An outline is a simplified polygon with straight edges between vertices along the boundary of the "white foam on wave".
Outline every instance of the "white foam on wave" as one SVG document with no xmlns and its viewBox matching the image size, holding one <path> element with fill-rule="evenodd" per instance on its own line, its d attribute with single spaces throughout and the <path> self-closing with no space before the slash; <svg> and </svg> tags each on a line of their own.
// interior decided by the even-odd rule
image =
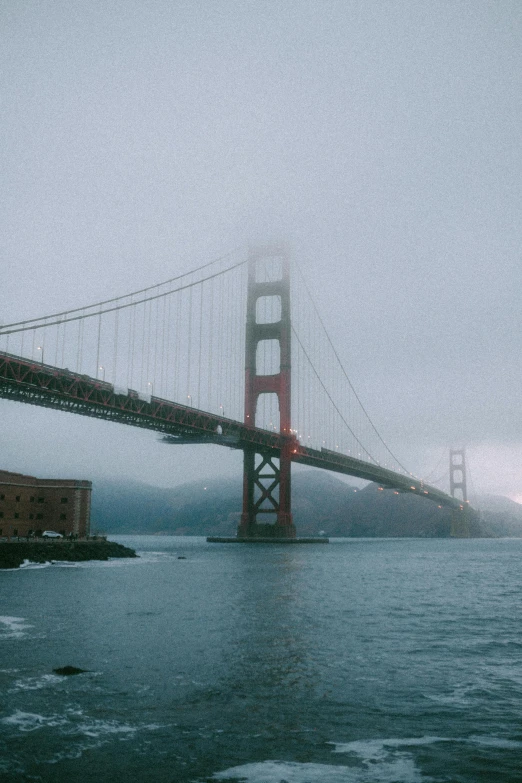
<svg viewBox="0 0 522 783">
<path fill-rule="evenodd" d="M 503 750 L 522 750 L 522 742 L 488 735 L 478 735 L 467 738 L 459 738 L 435 736 L 426 736 L 414 738 L 394 738 L 363 740 L 359 740 L 346 743 L 334 743 L 334 753 L 347 754 L 353 754 L 362 763 L 365 773 L 353 779 L 361 782 L 390 783 L 397 781 L 404 783 L 414 783 L 431 779 L 423 776 L 415 765 L 412 754 L 407 752 L 417 747 L 446 743 L 491 747 Z"/>
<path fill-rule="evenodd" d="M 272 761 L 263 761 L 265 762 L 251 763 L 232 768 L 213 774 L 213 780 L 227 780 L 234 779 L 248 783 L 300 783 L 351 783 L 357 779 L 347 767 L 320 764 Z"/>
<path fill-rule="evenodd" d="M 59 728 L 62 735 L 83 735 L 90 738 L 98 739 L 118 735 L 122 737 L 132 737 L 140 730 L 155 730 L 163 727 L 156 724 L 146 724 L 133 726 L 114 720 L 95 719 L 86 717 L 81 709 L 71 708 L 62 714 L 44 715 L 17 710 L 11 715 L 1 719 L 0 723 L 16 728 L 20 731 L 25 733 L 48 727 Z"/>
<path fill-rule="evenodd" d="M 0 639 L 15 639 L 22 638 L 27 635 L 27 629 L 32 627 L 24 618 L 8 616 L 0 616 Z"/>
<path fill-rule="evenodd" d="M 398 783 L 426 783 L 429 779 L 422 776 L 416 768 L 411 759 L 400 757 L 388 762 L 372 763 L 371 768 L 350 767 L 338 765 L 273 761 L 267 761 L 242 765 L 213 774 L 213 780 L 225 780 L 234 779 L 248 783 Z"/>
<path fill-rule="evenodd" d="M 469 737 L 468 743 L 489 747 L 492 747 L 505 750 L 518 750 L 522 749 L 522 742 L 520 741 L 513 740 L 491 736 L 481 735 Z"/>
<path fill-rule="evenodd" d="M 49 686 L 55 685 L 63 681 L 63 677 L 53 674 L 47 674 L 37 677 L 30 677 L 18 680 L 14 682 L 12 688 L 9 690 L 17 690 L 28 691 L 39 690 Z"/>
<path fill-rule="evenodd" d="M 17 570 L 21 569 L 32 570 L 42 569 L 48 567 L 52 564 L 50 562 L 38 563 L 33 562 L 27 559 L 26 558 Z"/>
<path fill-rule="evenodd" d="M 426 736 L 418 738 L 395 738 L 364 740 L 353 741 L 348 743 L 334 743 L 334 753 L 352 753 L 357 755 L 364 761 L 374 761 L 385 757 L 394 749 L 411 747 L 425 745 L 429 745 L 441 742 L 455 741 L 447 738 L 435 736 Z"/>
<path fill-rule="evenodd" d="M 68 718 L 62 715 L 52 715 L 48 716 L 16 710 L 12 715 L 4 718 L 0 722 L 5 725 L 16 727 L 22 732 L 30 732 L 47 727 L 62 727 L 67 724 Z"/>
<path fill-rule="evenodd" d="M 74 731 L 80 733 L 92 738 L 98 738 L 110 735 L 133 735 L 137 732 L 139 727 L 127 725 L 116 721 L 98 720 L 93 719 L 74 726 Z"/>
</svg>

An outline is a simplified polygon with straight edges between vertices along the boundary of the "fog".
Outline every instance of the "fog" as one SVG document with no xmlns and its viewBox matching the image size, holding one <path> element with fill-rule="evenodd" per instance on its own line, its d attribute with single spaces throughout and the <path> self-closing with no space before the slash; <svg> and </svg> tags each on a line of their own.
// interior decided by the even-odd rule
<svg viewBox="0 0 522 783">
<path fill-rule="evenodd" d="M 418 475 L 429 474 L 452 447 L 466 446 L 474 491 L 507 495 L 522 502 L 522 426 L 520 408 L 522 336 L 521 187 L 522 5 L 507 0 L 464 2 L 349 1 L 238 2 L 90 1 L 24 3 L 6 0 L 0 10 L 2 200 L 0 204 L 1 322 L 7 323 L 127 293 L 185 272 L 236 247 L 279 239 L 287 241 L 311 289 L 347 372 L 380 432 L 403 463 Z M 166 447 L 154 433 L 1 400 L 2 436 L 1 468 L 44 476 L 78 477 L 117 476 L 166 486 L 221 474 L 241 476 L 241 453 L 205 446 Z"/>
</svg>

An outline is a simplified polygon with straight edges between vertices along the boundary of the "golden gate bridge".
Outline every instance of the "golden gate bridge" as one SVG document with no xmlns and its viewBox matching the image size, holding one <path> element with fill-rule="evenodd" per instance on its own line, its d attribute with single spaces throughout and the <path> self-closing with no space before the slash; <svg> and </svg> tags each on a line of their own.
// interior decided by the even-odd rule
<svg viewBox="0 0 522 783">
<path fill-rule="evenodd" d="M 237 540 L 293 540 L 297 537 L 291 509 L 291 464 L 298 463 L 377 482 L 380 487 L 416 494 L 453 510 L 452 533 L 462 535 L 467 525 L 467 500 L 450 495 L 420 479 L 402 465 L 379 432 L 352 385 L 299 268 L 291 263 L 289 251 L 280 244 L 247 250 L 240 249 L 159 284 L 93 304 L 1 326 L 0 331 L 0 397 L 158 431 L 170 444 L 213 443 L 244 451 L 243 507 Z M 452 491 L 462 485 L 455 478 L 460 466 L 453 464 Z"/>
</svg>

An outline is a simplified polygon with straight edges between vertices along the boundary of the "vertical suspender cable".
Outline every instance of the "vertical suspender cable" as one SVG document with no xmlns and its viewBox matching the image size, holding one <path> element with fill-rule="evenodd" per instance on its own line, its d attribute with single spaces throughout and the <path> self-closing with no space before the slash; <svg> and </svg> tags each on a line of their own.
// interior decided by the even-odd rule
<svg viewBox="0 0 522 783">
<path fill-rule="evenodd" d="M 96 366 L 96 370 L 95 377 L 98 378 L 98 369 L 100 365 L 100 354 L 101 332 L 101 307 L 98 317 L 98 328 L 97 343 Z"/>
<path fill-rule="evenodd" d="M 54 366 L 58 366 L 58 356 L 59 344 L 60 328 L 61 324 L 59 322 L 56 326 L 55 334 L 56 333 L 55 343 L 54 362 Z"/>
<path fill-rule="evenodd" d="M 115 311 L 115 316 L 114 338 L 114 342 L 113 369 L 113 383 L 116 384 L 117 382 L 117 370 L 118 348 L 118 339 L 119 317 L 119 311 Z"/>
<path fill-rule="evenodd" d="M 189 290 L 189 302 L 188 325 L 188 364 L 187 369 L 188 373 L 187 384 L 187 397 L 191 406 L 193 404 L 191 392 L 191 363 L 192 357 L 191 353 L 192 343 L 192 301 L 193 291 L 192 286 Z"/>
<path fill-rule="evenodd" d="M 63 327 L 62 340 L 61 361 L 61 366 L 64 367 L 65 361 L 64 362 L 65 352 L 66 336 L 67 322 L 64 322 Z M 23 331 L 22 334 L 23 336 Z"/>
<path fill-rule="evenodd" d="M 79 356 L 78 371 L 81 373 L 83 366 L 83 352 L 84 330 L 84 322 L 83 318 L 80 322 L 81 329 L 80 327 L 79 344 Z"/>
<path fill-rule="evenodd" d="M 200 286 L 200 297 L 199 320 L 199 335 L 198 358 L 198 375 L 197 392 L 198 408 L 202 409 L 201 398 L 201 380 L 202 358 L 202 340 L 203 318 L 203 305 L 204 283 L 203 281 Z"/>
<path fill-rule="evenodd" d="M 180 375 L 180 357 L 181 351 L 180 338 L 181 310 L 183 298 L 183 291 L 179 295 L 179 300 L 176 307 L 176 320 L 174 340 L 175 340 L 175 347 L 174 366 L 175 370 L 174 374 L 173 395 L 173 400 L 179 400 L 178 393 L 178 387 Z"/>
<path fill-rule="evenodd" d="M 136 337 L 136 318 L 138 305 L 136 303 L 131 309 L 131 329 L 130 352 L 130 356 L 131 358 L 129 368 L 130 376 L 130 380 L 128 384 L 129 388 L 134 385 L 134 348 Z"/>
<path fill-rule="evenodd" d="M 152 387 L 151 392 L 154 392 L 156 381 L 156 369 L 158 365 L 158 356 L 159 334 L 159 304 L 160 300 L 156 299 L 154 306 L 156 311 L 154 315 L 154 321 L 156 326 L 155 330 L 154 340 L 154 344 L 152 347 L 154 354 L 154 360 L 152 364 Z M 156 397 L 159 393 L 159 387 L 156 391 Z M 163 298 L 163 304 L 165 301 Z M 158 382 L 158 388 L 160 385 Z"/>
<path fill-rule="evenodd" d="M 212 396 L 211 394 L 214 368 L 213 365 L 213 341 L 214 325 L 213 321 L 214 317 L 214 293 L 215 279 L 210 282 L 210 300 L 209 325 L 208 327 L 209 331 L 209 357 L 208 366 L 207 389 L 207 402 L 209 411 L 212 411 Z"/>
</svg>

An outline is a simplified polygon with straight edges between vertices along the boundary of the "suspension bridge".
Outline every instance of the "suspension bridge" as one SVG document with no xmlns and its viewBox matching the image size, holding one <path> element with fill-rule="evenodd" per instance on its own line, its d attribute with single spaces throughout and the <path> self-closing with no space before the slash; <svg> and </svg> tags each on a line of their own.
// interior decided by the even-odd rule
<svg viewBox="0 0 522 783">
<path fill-rule="evenodd" d="M 298 267 L 292 269 L 287 248 L 276 245 L 246 251 L 238 250 L 172 279 L 131 293 L 82 307 L 5 325 L 0 328 L 0 398 L 56 409 L 158 431 L 168 444 L 216 444 L 244 451 L 243 508 L 237 536 L 241 540 L 297 538 L 291 507 L 291 463 L 303 464 L 375 482 L 381 487 L 419 495 L 453 511 L 455 535 L 464 524 L 466 498 L 455 497 L 454 489 L 463 486 L 452 478 L 452 495 L 425 483 L 402 465 L 380 434 L 353 387 Z"/>
</svg>

